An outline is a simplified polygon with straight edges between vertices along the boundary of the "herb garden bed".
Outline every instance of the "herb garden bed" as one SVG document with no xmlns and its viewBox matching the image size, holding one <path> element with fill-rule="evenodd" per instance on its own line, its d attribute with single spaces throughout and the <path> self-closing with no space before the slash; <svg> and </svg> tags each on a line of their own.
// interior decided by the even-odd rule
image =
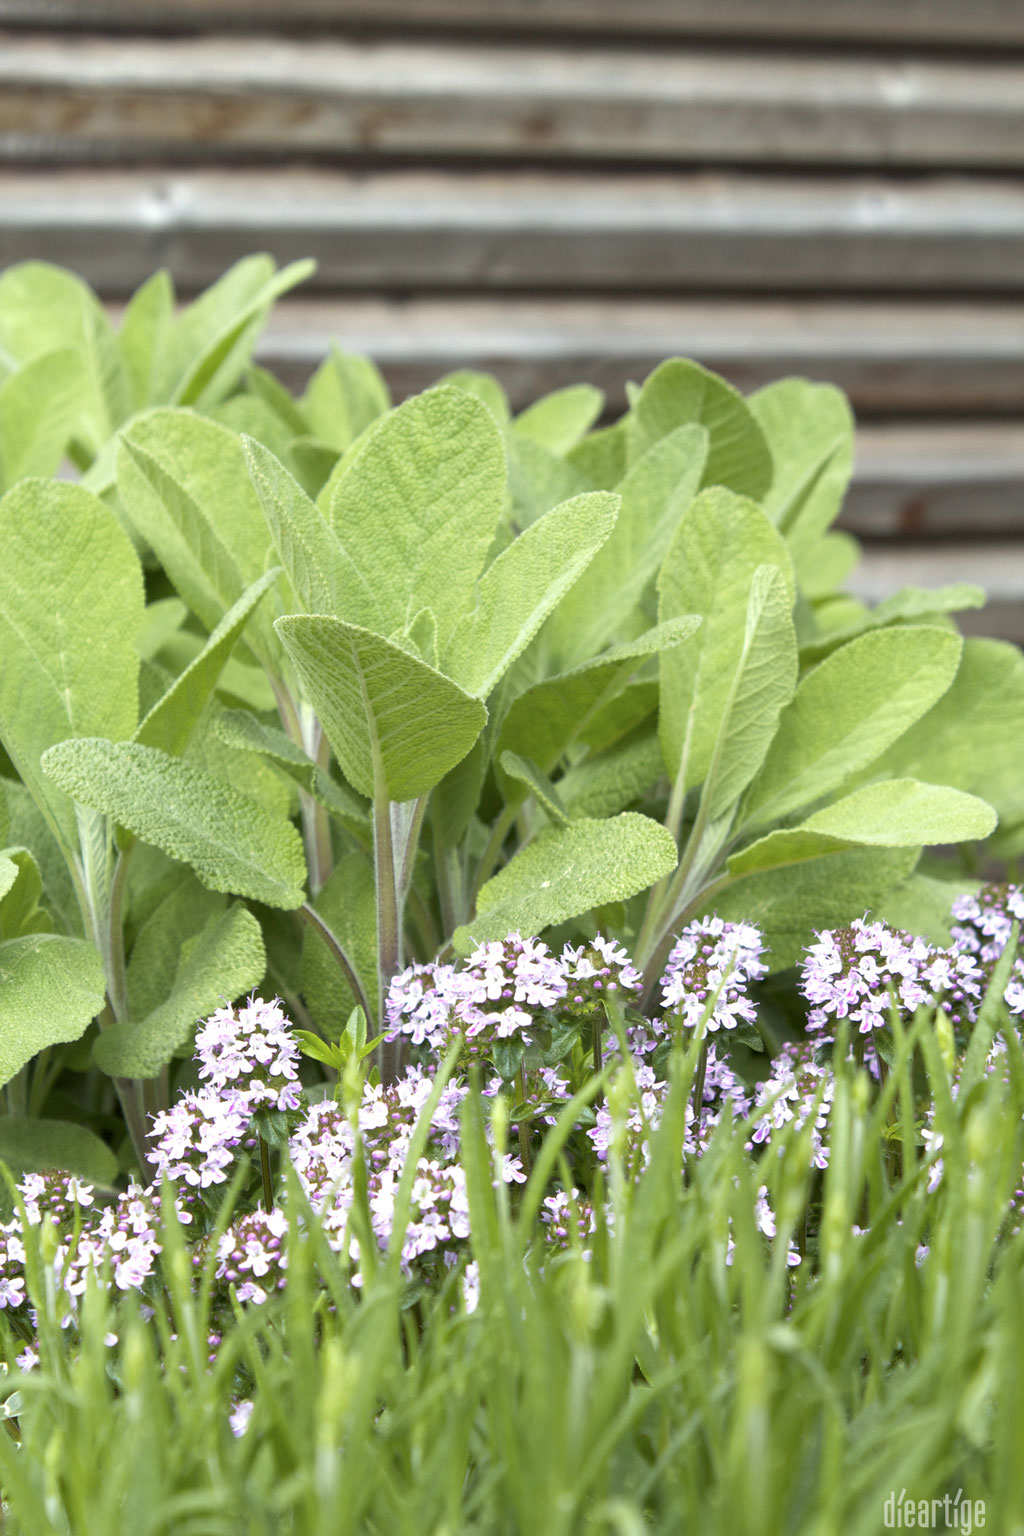
<svg viewBox="0 0 1024 1536">
<path fill-rule="evenodd" d="M 653 371 L 612 425 L 593 387 L 561 389 L 514 417 L 493 378 L 463 371 L 394 408 L 372 362 L 334 350 L 297 400 L 249 358 L 270 304 L 304 275 L 253 256 L 179 314 L 165 273 L 138 291 L 116 333 L 88 287 L 59 269 L 28 263 L 0 278 L 0 1066 L 6 1099 L 0 1154 L 11 1169 L 0 1278 L 8 1436 L 0 1436 L 0 1488 L 10 1530 L 253 1531 L 875 1531 L 936 1501 L 957 1529 L 1015 1529 L 1024 1402 L 1018 1382 L 1024 993 L 1017 886 L 978 886 L 981 862 L 1018 857 L 1024 834 L 1024 662 L 1014 646 L 959 635 L 951 614 L 983 604 L 978 588 L 907 589 L 872 610 L 842 592 L 857 544 L 832 528 L 851 473 L 853 421 L 838 390 L 789 378 L 745 398 L 696 363 L 674 358 Z"/>
</svg>

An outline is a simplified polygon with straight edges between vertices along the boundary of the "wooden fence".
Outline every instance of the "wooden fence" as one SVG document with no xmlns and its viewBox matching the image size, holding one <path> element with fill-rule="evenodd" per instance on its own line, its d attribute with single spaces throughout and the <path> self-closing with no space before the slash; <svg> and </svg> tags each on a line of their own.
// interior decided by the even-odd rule
<svg viewBox="0 0 1024 1536">
<path fill-rule="evenodd" d="M 964 626 L 1024 640 L 1024 7 L 1018 0 L 827 0 L 183 0 L 163 5 L 76 0 L 0 0 L 0 265 L 36 256 L 74 266 L 114 305 L 159 265 L 169 266 L 182 293 L 198 289 L 246 251 L 318 258 L 316 278 L 274 313 L 260 357 L 298 385 L 333 338 L 376 357 L 400 394 L 460 365 L 495 370 L 517 404 L 568 381 L 592 379 L 618 409 L 626 386 L 672 352 L 695 356 L 745 389 L 793 371 L 839 383 L 850 393 L 861 424 L 856 478 L 844 521 L 866 541 L 859 589 L 877 597 L 908 581 L 981 580 L 994 600 Z"/>
</svg>

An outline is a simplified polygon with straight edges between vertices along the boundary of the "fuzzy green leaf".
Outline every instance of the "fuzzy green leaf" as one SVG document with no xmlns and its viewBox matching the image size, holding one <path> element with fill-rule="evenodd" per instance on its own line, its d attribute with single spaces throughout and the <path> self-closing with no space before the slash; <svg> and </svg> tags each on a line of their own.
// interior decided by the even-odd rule
<svg viewBox="0 0 1024 1536">
<path fill-rule="evenodd" d="M 544 620 L 585 572 L 614 529 L 620 499 L 602 491 L 576 497 L 542 516 L 500 553 L 478 582 L 474 611 L 465 615 L 455 630 L 445 661 L 445 670 L 469 693 L 485 698 L 499 679 L 536 634 Z"/>
<path fill-rule="evenodd" d="M 969 638 L 964 642 L 961 665 L 948 691 L 872 765 L 872 773 L 937 780 L 978 795 L 994 805 L 1003 823 L 1024 819 L 1024 777 L 1021 772 L 1021 744 L 1024 739 L 1024 658 L 1017 646 L 993 639 Z"/>
<path fill-rule="evenodd" d="M 501 756 L 500 765 L 503 772 L 508 778 L 518 781 L 525 786 L 552 822 L 561 825 L 568 825 L 570 818 L 557 790 L 548 777 L 539 770 L 533 762 L 506 750 Z"/>
<path fill-rule="evenodd" d="M 985 838 L 996 826 L 996 814 L 985 801 L 957 790 L 907 778 L 867 785 L 813 815 L 797 828 L 775 830 L 728 860 L 729 872 L 736 875 L 803 862 L 844 847 L 860 845 L 898 847 L 916 847 L 954 843 Z"/>
<path fill-rule="evenodd" d="M 744 819 L 752 825 L 778 820 L 836 790 L 875 760 L 943 695 L 956 675 L 962 648 L 961 638 L 951 631 L 925 626 L 887 629 L 863 635 L 836 651 L 804 677 L 780 719 L 778 731 L 745 806 Z"/>
<path fill-rule="evenodd" d="M 278 620 L 278 632 L 320 720 L 347 780 L 361 793 L 373 798 L 377 777 L 392 801 L 410 800 L 434 787 L 471 748 L 487 720 L 485 707 L 447 677 L 375 633 L 327 616 L 293 616 Z"/>
<path fill-rule="evenodd" d="M 514 521 L 519 528 L 527 527 L 554 507 L 598 488 L 585 472 L 532 439 L 511 433 L 507 442 L 509 492 L 511 496 Z"/>
<path fill-rule="evenodd" d="M 343 595 L 342 613 L 347 621 L 388 636 L 400 632 L 421 609 L 430 608 L 437 618 L 439 651 L 443 655 L 457 621 L 473 606 L 475 589 L 496 532 L 504 505 L 506 470 L 501 432 L 484 403 L 458 389 L 439 387 L 408 400 L 373 428 L 361 446 L 355 448 L 332 495 L 331 522 L 360 578 Z"/>
<path fill-rule="evenodd" d="M 265 724 L 245 710 L 224 710 L 217 717 L 216 730 L 220 739 L 232 749 L 261 754 L 277 765 L 329 811 L 359 834 L 369 830 L 369 807 L 347 785 L 337 782 L 326 769 L 320 767 L 281 730 Z"/>
<path fill-rule="evenodd" d="M 390 408 L 391 401 L 387 386 L 375 364 L 367 357 L 343 352 L 332 343 L 327 358 L 310 380 L 301 402 L 301 409 L 316 437 L 341 453 L 347 450 L 367 427 Z"/>
<path fill-rule="evenodd" d="M 257 254 L 239 261 L 175 319 L 168 336 L 154 392 L 158 400 L 205 410 L 229 394 L 248 364 L 252 349 L 269 309 L 276 299 L 307 277 L 315 268 L 314 261 L 297 261 L 278 271 L 272 257 Z"/>
<path fill-rule="evenodd" d="M 605 817 L 613 815 L 639 800 L 664 774 L 659 742 L 655 734 L 651 732 L 570 769 L 558 782 L 558 792 L 573 817 Z"/>
<path fill-rule="evenodd" d="M 701 493 L 686 512 L 667 553 L 659 579 L 659 619 L 666 620 L 682 613 L 700 614 L 704 620 L 695 644 L 667 654 L 662 663 L 659 732 L 666 764 L 672 777 L 682 774 L 685 789 L 703 782 L 711 766 L 723 729 L 734 729 L 744 754 L 733 761 L 749 776 L 756 770 L 774 732 L 778 710 L 786 704 L 796 682 L 795 632 L 788 614 L 795 596 L 791 564 L 784 540 L 757 505 L 719 487 Z M 751 593 L 756 571 L 765 565 L 779 570 L 783 586 L 772 594 L 768 588 L 757 598 L 761 614 L 751 629 Z M 755 708 L 764 686 L 770 712 L 759 722 Z M 741 771 L 729 778 L 740 787 Z M 729 724 L 732 711 L 738 710 L 735 726 Z"/>
<path fill-rule="evenodd" d="M 647 589 L 652 585 L 681 516 L 697 492 L 707 459 L 708 439 L 705 429 L 692 423 L 671 432 L 657 442 L 637 461 L 616 488 L 622 502 L 613 532 L 549 622 L 544 636 L 562 666 L 573 666 L 595 655 L 614 638 L 625 637 L 623 632 L 634 618 Z"/>
<path fill-rule="evenodd" d="M 908 587 L 881 602 L 873 609 L 864 610 L 851 622 L 828 627 L 824 633 L 801 647 L 801 661 L 804 666 L 819 660 L 835 648 L 864 633 L 892 624 L 929 624 L 946 614 L 984 607 L 987 597 L 982 588 L 970 584 L 960 583 L 933 589 Z"/>
<path fill-rule="evenodd" d="M 200 654 L 176 679 L 174 683 L 138 726 L 133 739 L 143 745 L 158 748 L 172 755 L 181 754 L 190 740 L 233 648 L 256 605 L 281 572 L 275 567 L 245 591 L 216 627 Z"/>
<path fill-rule="evenodd" d="M 564 455 L 572 449 L 599 417 L 604 403 L 604 393 L 592 385 L 582 384 L 557 390 L 535 402 L 516 417 L 511 430 L 536 442 L 554 454 Z"/>
<path fill-rule="evenodd" d="M 155 390 L 174 322 L 175 291 L 172 278 L 165 268 L 154 273 L 133 295 L 125 309 L 116 343 L 124 371 L 131 412 L 142 411 L 159 402 Z"/>
<path fill-rule="evenodd" d="M 105 986 L 102 959 L 93 945 L 79 939 L 49 934 L 34 934 L 0 943 L 0 1086 L 10 1080 L 33 1056 L 49 1045 L 77 1040 L 104 1004 Z"/>
<path fill-rule="evenodd" d="M 10 374 L 0 386 L 0 490 L 6 489 L 27 476 L 49 477 L 55 473 L 78 422 L 87 385 L 84 359 L 75 349 L 64 348 L 35 357 Z"/>
<path fill-rule="evenodd" d="M 271 813 L 224 782 L 182 760 L 136 743 L 112 743 L 101 738 L 63 742 L 46 753 L 44 771 L 75 800 L 113 817 L 116 822 L 175 858 L 191 865 L 203 884 L 214 890 L 237 894 L 275 907 L 292 908 L 302 903 L 305 871 L 301 840 L 291 823 Z"/>
<path fill-rule="evenodd" d="M 837 516 L 852 473 L 854 421 L 846 396 L 834 386 L 816 383 L 800 378 L 787 378 L 771 384 L 750 395 L 747 403 L 768 444 L 774 461 L 774 481 L 760 499 L 765 512 L 786 537 L 795 565 L 815 547 Z"/>
<path fill-rule="evenodd" d="M 155 552 L 173 584 L 209 632 L 250 586 L 259 580 L 276 560 L 261 504 L 248 475 L 241 441 L 232 431 L 190 411 L 164 409 L 137 418 L 122 436 L 117 458 L 117 490 L 130 522 Z M 270 625 L 277 610 L 264 603 L 249 626 L 245 642 L 265 661 L 277 651 Z"/>
<path fill-rule="evenodd" d="M 118 1173 L 117 1158 L 109 1146 L 85 1126 L 55 1119 L 5 1115 L 0 1118 L 0 1158 L 15 1174 L 39 1173 L 57 1169 L 71 1173 L 88 1183 L 108 1189 L 113 1189 Z"/>
<path fill-rule="evenodd" d="M 142 1019 L 159 1007 L 171 994 L 184 946 L 226 909 L 227 896 L 204 888 L 191 870 L 172 864 L 174 881 L 141 922 L 131 950 L 126 970 L 127 1015 L 134 1020 Z"/>
<path fill-rule="evenodd" d="M 677 862 L 676 844 L 666 829 L 650 819 L 632 812 L 604 821 L 583 820 L 546 835 L 517 854 L 506 867 L 480 888 L 476 918 L 455 932 L 453 942 L 457 953 L 468 954 L 476 941 L 503 938 L 512 931 L 535 935 L 551 924 L 560 923 L 609 902 L 627 899 L 671 873 Z"/>
<path fill-rule="evenodd" d="M 68 849 L 78 845 L 73 808 L 40 771 L 39 757 L 47 747 L 70 736 L 102 734 L 117 739 L 132 735 L 137 721 L 139 655 L 135 644 L 144 613 L 141 564 L 127 536 L 108 507 L 78 485 L 24 481 L 0 501 L 0 739 L 23 780 L 59 830 Z"/>
<path fill-rule="evenodd" d="M 33 933 L 50 931 L 53 926 L 49 916 L 40 906 L 43 890 L 43 883 L 38 864 L 29 850 L 21 847 L 9 847 L 0 852 L 0 940 L 6 940 Z"/>
<path fill-rule="evenodd" d="M 772 485 L 773 467 L 771 452 L 760 427 L 743 397 L 722 379 L 691 360 L 675 358 L 662 363 L 646 380 L 629 413 L 628 424 L 631 463 L 642 456 L 651 446 L 683 424 L 698 423 L 707 430 L 710 443 L 702 481 L 703 486 L 722 486 L 758 501 Z"/>
<path fill-rule="evenodd" d="M 501 726 L 495 756 L 508 749 L 530 759 L 546 774 L 550 774 L 570 745 L 602 707 L 623 687 L 631 675 L 658 651 L 667 652 L 690 638 L 700 626 L 699 617 L 683 616 L 652 628 L 634 641 L 617 646 L 595 660 L 572 671 L 538 683 L 521 694 L 510 707 Z"/>
<path fill-rule="evenodd" d="M 94 1064 L 111 1076 L 152 1079 L 191 1038 L 197 1021 L 228 1000 L 234 999 L 260 984 L 267 963 L 259 923 L 244 906 L 236 904 L 210 918 L 200 933 L 184 942 L 171 995 L 140 1022 L 121 1023 L 109 1027 L 97 1037 L 93 1049 Z"/>
<path fill-rule="evenodd" d="M 845 925 L 869 911 L 906 880 L 919 860 L 919 848 L 869 848 L 859 847 L 824 855 L 799 865 L 752 873 L 719 892 L 701 911 L 715 912 L 725 920 L 756 923 L 765 933 L 769 947 L 767 959 L 772 972 L 794 965 L 817 930 Z"/>
</svg>

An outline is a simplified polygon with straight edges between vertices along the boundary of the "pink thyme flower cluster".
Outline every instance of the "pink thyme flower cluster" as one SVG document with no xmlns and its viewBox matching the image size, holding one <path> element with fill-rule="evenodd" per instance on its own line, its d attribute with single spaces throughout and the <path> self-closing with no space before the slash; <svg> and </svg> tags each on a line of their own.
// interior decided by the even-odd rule
<svg viewBox="0 0 1024 1536">
<path fill-rule="evenodd" d="M 262 1304 L 272 1292 L 283 1289 L 286 1282 L 287 1254 L 285 1247 L 288 1229 L 288 1217 L 279 1207 L 269 1211 L 258 1209 L 241 1217 L 226 1230 L 218 1241 L 215 1274 L 218 1279 L 235 1286 L 238 1301 Z"/>
<path fill-rule="evenodd" d="M 708 1032 L 735 1028 L 738 1023 L 754 1024 L 757 1010 L 746 992 L 748 983 L 759 979 L 767 973 L 762 934 L 753 924 L 727 922 L 714 915 L 693 921 L 682 929 L 669 955 L 662 979 L 662 1007 L 688 1028 L 698 1027 L 705 1018 Z"/>
<path fill-rule="evenodd" d="M 814 1168 L 827 1168 L 829 1153 L 827 1136 L 834 1095 L 834 1079 L 830 1067 L 814 1063 L 814 1042 L 785 1042 L 773 1063 L 769 1076 L 757 1086 L 752 1114 L 755 1122 L 749 1146 L 769 1144 L 786 1125 L 793 1125 L 798 1131 L 810 1123 L 811 1157 Z"/>
<path fill-rule="evenodd" d="M 568 946 L 556 957 L 542 941 L 511 934 L 507 939 L 480 944 L 460 970 L 450 965 L 412 965 L 392 979 L 385 1005 L 390 1039 L 406 1036 L 413 1046 L 425 1046 L 441 1058 L 457 1038 L 465 1040 L 465 1063 L 487 1059 L 496 1041 L 517 1038 L 530 1045 L 536 1014 L 543 1010 L 578 1016 L 593 1012 L 606 994 L 629 996 L 641 990 L 640 976 L 622 947 L 599 936 L 584 946 Z"/>
<path fill-rule="evenodd" d="M 920 1005 L 942 1003 L 956 1024 L 969 1015 L 983 991 L 979 965 L 968 952 L 936 949 L 923 939 L 898 931 L 881 921 L 856 920 L 846 928 L 821 931 L 801 964 L 801 991 L 812 1007 L 808 1014 L 808 1030 L 819 1044 L 834 1041 L 834 1022 L 848 1017 L 859 1033 L 866 1035 L 888 1026 L 894 1005 L 908 1019 Z"/>
<path fill-rule="evenodd" d="M 61 1322 L 66 1328 L 76 1319 L 78 1300 L 86 1288 L 91 1273 L 101 1287 L 121 1290 L 140 1289 L 154 1273 L 161 1246 L 158 1234 L 160 1217 L 152 1191 L 135 1183 L 111 1205 L 96 1207 L 93 1187 L 62 1171 L 25 1175 L 18 1185 L 29 1227 L 51 1225 L 60 1237 L 51 1262 L 55 1286 L 65 1307 Z M 21 1307 L 26 1301 L 24 1232 L 19 1216 L 0 1228 L 0 1309 Z M 188 1221 L 188 1214 L 178 1211 L 182 1220 Z"/>
<path fill-rule="evenodd" d="M 1024 924 L 1024 891 L 1018 885 L 990 883 L 974 894 L 962 895 L 953 901 L 951 935 L 955 949 L 974 958 L 980 967 L 982 992 L 987 987 L 996 963 L 1009 941 L 1013 922 Z M 1004 1001 L 1012 1016 L 1024 1017 L 1024 958 L 1018 956 L 1014 961 L 1011 977 L 1004 992 Z"/>
<path fill-rule="evenodd" d="M 157 1182 L 165 1178 L 190 1190 L 202 1190 L 227 1181 L 239 1147 L 255 1145 L 255 1138 L 246 1138 L 251 1115 L 246 1098 L 235 1090 L 227 1099 L 215 1089 L 203 1088 L 196 1092 L 186 1092 L 170 1108 L 155 1115 L 149 1135 L 155 1144 L 149 1158 Z"/>
<path fill-rule="evenodd" d="M 298 1076 L 299 1050 L 278 999 L 268 1003 L 252 995 L 238 1010 L 228 1007 L 215 1011 L 197 1032 L 195 1045 L 200 1077 L 223 1099 L 235 1100 L 251 1112 L 263 1105 L 280 1110 L 297 1109 L 300 1103 Z"/>
<path fill-rule="evenodd" d="M 468 1090 L 464 1085 L 447 1084 L 431 1118 L 426 1147 L 416 1166 L 409 1221 L 403 1235 L 402 1268 L 409 1275 L 416 1260 L 430 1256 L 441 1259 L 447 1268 L 456 1262 L 469 1232 L 469 1214 L 464 1172 L 459 1161 L 459 1107 Z M 367 1169 L 369 1204 L 374 1235 L 381 1248 L 388 1247 L 393 1231 L 395 1202 L 415 1125 L 434 1088 L 430 1076 L 413 1066 L 399 1082 L 385 1087 L 366 1083 L 356 1115 Z M 348 1224 L 354 1195 L 355 1132 L 348 1118 L 336 1104 L 320 1103 L 312 1106 L 288 1143 L 291 1160 L 305 1194 L 336 1251 L 346 1251 L 358 1266 L 358 1240 Z M 518 1157 L 506 1156 L 501 1174 L 507 1183 L 526 1179 Z M 352 1282 L 361 1283 L 357 1267 Z"/>
</svg>

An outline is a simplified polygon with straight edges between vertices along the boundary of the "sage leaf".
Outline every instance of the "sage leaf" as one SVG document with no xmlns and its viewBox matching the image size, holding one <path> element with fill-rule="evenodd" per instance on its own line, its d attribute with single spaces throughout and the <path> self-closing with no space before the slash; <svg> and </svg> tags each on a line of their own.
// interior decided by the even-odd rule
<svg viewBox="0 0 1024 1536">
<path fill-rule="evenodd" d="M 222 1004 L 255 988 L 263 978 L 266 960 L 259 922 L 245 907 L 237 903 L 209 919 L 200 933 L 187 940 L 182 948 L 172 993 L 143 1020 L 115 1024 L 102 1031 L 93 1045 L 94 1064 L 111 1076 L 148 1079 L 156 1077 L 177 1051 L 191 1042 L 196 1022 Z"/>
<path fill-rule="evenodd" d="M 32 934 L 0 943 L 0 1086 L 9 1081 L 36 1053 L 50 1045 L 77 1040 L 104 1005 L 105 985 L 102 961 L 98 949 L 83 940 L 54 934 Z"/>
<path fill-rule="evenodd" d="M 347 621 L 385 635 L 397 634 L 424 607 L 436 615 L 439 653 L 444 654 L 457 621 L 473 606 L 475 591 L 504 508 L 506 470 L 502 436 L 494 417 L 481 401 L 459 389 L 441 386 L 411 399 L 381 420 L 352 452 L 331 496 L 331 522 L 359 576 L 338 610 Z"/>
<path fill-rule="evenodd" d="M 867 633 L 837 650 L 804 677 L 779 720 L 779 727 L 744 809 L 744 820 L 750 825 L 780 819 L 836 790 L 874 761 L 941 698 L 955 678 L 963 644 L 956 633 L 930 626 L 908 626 Z"/>
<path fill-rule="evenodd" d="M 183 760 L 137 743 L 113 743 L 97 738 L 61 742 L 46 754 L 43 771 L 77 802 L 105 813 L 144 841 L 192 867 L 204 885 L 214 890 L 237 894 L 273 907 L 294 908 L 302 903 L 305 870 L 301 839 L 291 823 L 267 810 L 226 783 Z"/>
<path fill-rule="evenodd" d="M 358 792 L 372 798 L 378 781 L 392 801 L 411 800 L 433 788 L 470 750 L 488 718 L 484 706 L 447 677 L 378 634 L 331 617 L 294 615 L 277 620 L 277 629 L 347 779 Z"/>
<path fill-rule="evenodd" d="M 90 1184 L 112 1190 L 119 1172 L 116 1154 L 100 1137 L 83 1125 L 49 1118 L 5 1115 L 0 1118 L 0 1159 L 17 1175 L 45 1172 L 56 1168 L 71 1173 Z"/>
<path fill-rule="evenodd" d="M 704 621 L 693 644 L 666 654 L 661 665 L 659 732 L 668 773 L 686 789 L 703 782 L 717 755 L 723 788 L 714 790 L 716 806 L 740 790 L 758 768 L 775 731 L 779 710 L 789 701 L 796 683 L 796 634 L 789 614 L 795 595 L 791 564 L 784 540 L 757 505 L 727 490 L 716 488 L 702 492 L 685 513 L 663 563 L 659 579 L 659 618 L 664 621 L 684 612 L 701 615 Z M 761 567 L 775 568 L 781 578 L 779 586 L 756 574 Z"/>
<path fill-rule="evenodd" d="M 83 488 L 66 482 L 23 481 L 0 501 L 0 655 L 0 739 L 19 773 L 68 850 L 78 846 L 74 810 L 55 784 L 43 776 L 38 761 L 43 750 L 69 736 L 101 734 L 117 740 L 131 735 L 137 722 L 139 657 L 136 642 L 143 616 L 142 571 L 135 551 L 110 509 Z"/>
<path fill-rule="evenodd" d="M 485 698 L 515 659 L 522 653 L 545 619 L 586 570 L 614 530 L 620 498 L 603 492 L 584 494 L 549 511 L 518 536 L 492 563 L 477 584 L 475 606 L 456 626 L 443 669 L 469 693 Z"/>
<path fill-rule="evenodd" d="M 758 501 L 771 487 L 774 471 L 771 453 L 762 431 L 746 401 L 732 386 L 695 362 L 679 357 L 662 362 L 648 377 L 634 401 L 627 420 L 630 463 L 643 456 L 653 444 L 684 424 L 697 423 L 708 432 L 709 446 L 702 482 L 704 486 L 721 486 Z"/>
<path fill-rule="evenodd" d="M 627 812 L 605 821 L 583 820 L 549 833 L 527 846 L 479 890 L 476 918 L 453 934 L 455 952 L 467 955 L 476 941 L 504 938 L 511 931 L 535 935 L 548 925 L 563 922 L 604 904 L 629 898 L 670 874 L 678 862 L 675 841 L 664 827 L 643 815 Z"/>
</svg>

